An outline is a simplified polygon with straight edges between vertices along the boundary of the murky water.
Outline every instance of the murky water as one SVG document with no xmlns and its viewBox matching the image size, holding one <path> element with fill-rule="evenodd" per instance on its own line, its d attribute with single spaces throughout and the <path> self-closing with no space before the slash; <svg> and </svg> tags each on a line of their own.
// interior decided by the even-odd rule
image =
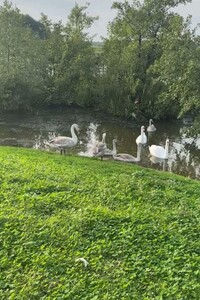
<svg viewBox="0 0 200 300">
<path fill-rule="evenodd" d="M 20 146 L 25 147 L 48 150 L 45 146 L 45 143 L 57 135 L 63 135 L 70 136 L 70 128 L 73 123 L 77 123 L 80 127 L 80 132 L 78 136 L 79 140 L 78 144 L 71 152 L 81 155 L 90 155 L 89 150 L 96 140 L 102 138 L 102 133 L 106 131 L 106 142 L 109 149 L 112 149 L 112 140 L 117 138 L 117 150 L 119 153 L 124 152 L 131 154 L 136 157 L 137 151 L 136 139 L 140 133 L 141 125 L 148 126 L 148 121 L 144 124 L 139 123 L 134 120 L 125 121 L 100 113 L 84 109 L 76 109 L 75 108 L 62 110 L 42 110 L 35 113 L 23 115 L 19 114 L 8 114 L 0 116 L 0 145 Z M 192 137 L 187 138 L 182 134 L 182 130 L 185 125 L 180 121 L 160 122 L 155 122 L 156 132 L 148 136 L 148 142 L 146 146 L 142 147 L 141 160 L 138 164 L 143 166 L 175 173 L 193 178 L 200 179 L 200 136 L 196 139 Z M 157 159 L 149 157 L 149 150 L 148 146 L 153 144 L 164 146 L 167 137 L 170 141 L 169 152 L 169 156 L 168 160 Z"/>
</svg>

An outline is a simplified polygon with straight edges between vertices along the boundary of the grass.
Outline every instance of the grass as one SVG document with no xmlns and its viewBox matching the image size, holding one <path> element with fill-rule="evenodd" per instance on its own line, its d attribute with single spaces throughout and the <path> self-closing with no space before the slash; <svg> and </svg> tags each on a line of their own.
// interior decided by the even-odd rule
<svg viewBox="0 0 200 300">
<path fill-rule="evenodd" d="M 84 157 L 64 156 L 29 149 L 1 147 L 0 152 L 0 229 L 0 299 L 5 300 L 59 299 L 80 300 L 123 300 L 200 299 L 200 221 L 200 182 L 172 174 L 142 168 L 136 165 L 123 164 L 111 161 L 101 161 Z M 86 269 L 81 261 L 75 262 L 81 256 L 90 263 Z"/>
</svg>

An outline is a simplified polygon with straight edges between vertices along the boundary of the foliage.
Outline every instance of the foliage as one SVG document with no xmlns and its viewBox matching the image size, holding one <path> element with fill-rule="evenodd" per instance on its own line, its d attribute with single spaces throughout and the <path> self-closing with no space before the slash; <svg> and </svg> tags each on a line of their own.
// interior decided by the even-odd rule
<svg viewBox="0 0 200 300">
<path fill-rule="evenodd" d="M 1 28 L 0 35 L 0 49 L 1 53 L 0 62 L 0 108 L 6 110 L 26 109 L 31 106 L 34 101 L 37 97 L 42 95 L 42 90 L 43 76 L 45 68 L 45 62 L 46 62 L 42 45 L 41 40 L 33 33 L 31 29 L 24 25 L 24 19 L 17 8 L 13 8 L 12 5 L 5 1 L 4 6 L 0 7 L 0 24 Z"/>
<path fill-rule="evenodd" d="M 98 18 L 87 15 L 88 3 L 84 6 L 75 5 L 66 19 L 66 24 L 54 23 L 43 14 L 39 22 L 22 13 L 7 0 L 0 8 L 0 24 L 1 28 L 0 37 L 0 110 L 23 110 L 31 109 L 35 106 L 57 106 L 76 105 L 84 107 L 88 106 L 105 111 L 117 116 L 129 118 L 133 116 L 137 119 L 146 118 L 162 119 L 178 118 L 191 114 L 198 117 L 200 106 L 199 66 L 200 62 L 200 40 L 196 29 L 191 30 L 191 17 L 185 19 L 172 10 L 180 4 L 188 4 L 191 0 L 154 0 L 114 2 L 112 7 L 117 13 L 115 18 L 108 26 L 108 38 L 104 39 L 100 47 L 94 46 L 93 37 L 89 37 L 88 30 Z"/>
<path fill-rule="evenodd" d="M 105 91 L 105 98 L 109 97 L 110 102 L 108 106 L 111 111 L 118 114 L 131 115 L 133 111 L 137 115 L 143 114 L 148 118 L 151 114 L 155 118 L 173 118 L 199 108 L 199 80 L 197 79 L 199 62 L 199 47 L 195 32 L 190 31 L 191 22 L 189 17 L 186 21 L 177 14 L 172 12 L 172 8 L 180 4 L 184 4 L 191 1 L 161 1 L 145 0 L 142 5 L 139 1 L 135 1 L 131 4 L 126 1 L 124 3 L 114 2 L 113 8 L 117 10 L 117 16 L 111 24 L 109 30 L 110 34 L 108 39 L 106 39 L 104 49 L 104 60 L 105 70 L 102 81 Z M 134 105 L 140 103 L 139 107 Z"/>
<path fill-rule="evenodd" d="M 43 15 L 41 22 L 45 25 L 48 35 L 46 42 L 46 46 L 49 63 L 47 86 L 47 92 L 46 102 L 49 104 L 77 104 L 81 106 L 91 105 L 93 100 L 94 88 L 96 80 L 97 59 L 90 39 L 86 31 L 97 18 L 95 17 L 89 17 L 85 12 L 88 6 L 79 6 L 76 4 L 68 18 L 66 25 L 64 27 L 61 23 L 53 24 Z"/>
<path fill-rule="evenodd" d="M 0 221 L 1 225 L 0 242 L 0 295 L 1 299 L 69 299 L 78 300 L 127 299 L 199 299 L 200 294 L 199 249 L 199 221 L 200 209 L 199 204 L 200 186 L 199 182 L 171 174 L 145 169 L 135 165 L 127 165 L 110 161 L 101 161 L 84 157 L 64 156 L 28 149 L 1 147 L 0 151 L 1 183 Z M 78 257 L 83 257 L 90 263 L 86 269 L 81 262 L 75 262 Z"/>
</svg>

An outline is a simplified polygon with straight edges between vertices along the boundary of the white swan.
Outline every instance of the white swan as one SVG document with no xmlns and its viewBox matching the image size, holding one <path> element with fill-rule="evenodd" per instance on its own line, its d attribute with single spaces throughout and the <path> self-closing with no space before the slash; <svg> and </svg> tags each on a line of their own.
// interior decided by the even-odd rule
<svg viewBox="0 0 200 300">
<path fill-rule="evenodd" d="M 95 146 L 92 150 L 92 152 L 93 156 L 97 157 L 101 157 L 101 159 L 102 161 L 105 154 L 105 152 L 107 148 L 105 141 L 106 135 L 106 133 L 103 133 L 102 137 L 102 141 L 97 142 Z"/>
<path fill-rule="evenodd" d="M 151 155 L 162 159 L 168 159 L 169 145 L 169 139 L 166 139 L 165 148 L 161 146 L 153 145 L 149 146 L 149 150 Z"/>
<path fill-rule="evenodd" d="M 125 153 L 117 153 L 116 147 L 116 143 L 117 141 L 115 138 L 113 141 L 113 156 L 114 160 L 116 160 L 126 162 L 139 162 L 141 159 L 141 145 L 142 147 L 141 142 L 139 145 L 138 143 L 137 150 L 137 157 L 135 157 L 129 154 Z"/>
<path fill-rule="evenodd" d="M 147 132 L 155 132 L 156 130 L 156 128 L 152 122 L 154 121 L 151 119 L 149 119 L 149 126 L 147 128 Z"/>
<path fill-rule="evenodd" d="M 137 146 L 139 144 L 146 144 L 147 142 L 147 137 L 145 133 L 145 127 L 143 126 L 141 126 L 141 134 L 136 138 L 136 142 Z"/>
<path fill-rule="evenodd" d="M 77 124 L 73 124 L 71 127 L 71 137 L 63 136 L 58 136 L 51 140 L 50 142 L 46 143 L 50 148 L 55 149 L 59 149 L 61 154 L 65 154 L 65 152 L 67 148 L 71 148 L 75 146 L 77 146 L 76 145 L 78 141 L 77 134 L 76 136 L 75 130 L 75 128 L 78 133 L 79 131 L 79 127 Z"/>
</svg>

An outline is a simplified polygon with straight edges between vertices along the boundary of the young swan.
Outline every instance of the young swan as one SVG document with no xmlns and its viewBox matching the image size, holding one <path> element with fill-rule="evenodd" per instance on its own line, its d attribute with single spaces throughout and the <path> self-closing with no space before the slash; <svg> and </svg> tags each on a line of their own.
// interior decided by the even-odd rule
<svg viewBox="0 0 200 300">
<path fill-rule="evenodd" d="M 149 126 L 147 128 L 147 132 L 155 132 L 156 130 L 156 128 L 152 122 L 154 121 L 151 119 L 149 121 Z"/>
<path fill-rule="evenodd" d="M 139 162 L 141 159 L 141 149 L 142 145 L 140 144 L 137 145 L 137 157 L 135 157 L 129 154 L 125 153 L 117 153 L 116 147 L 116 143 L 117 141 L 115 138 L 113 141 L 113 156 L 114 160 L 116 160 L 126 162 Z"/>
<path fill-rule="evenodd" d="M 97 143 L 92 151 L 93 155 L 96 157 L 101 157 L 101 159 L 102 161 L 105 154 L 105 152 L 107 148 L 105 141 L 106 135 L 106 133 L 103 133 L 102 137 L 102 141 L 97 142 Z"/>
</svg>

